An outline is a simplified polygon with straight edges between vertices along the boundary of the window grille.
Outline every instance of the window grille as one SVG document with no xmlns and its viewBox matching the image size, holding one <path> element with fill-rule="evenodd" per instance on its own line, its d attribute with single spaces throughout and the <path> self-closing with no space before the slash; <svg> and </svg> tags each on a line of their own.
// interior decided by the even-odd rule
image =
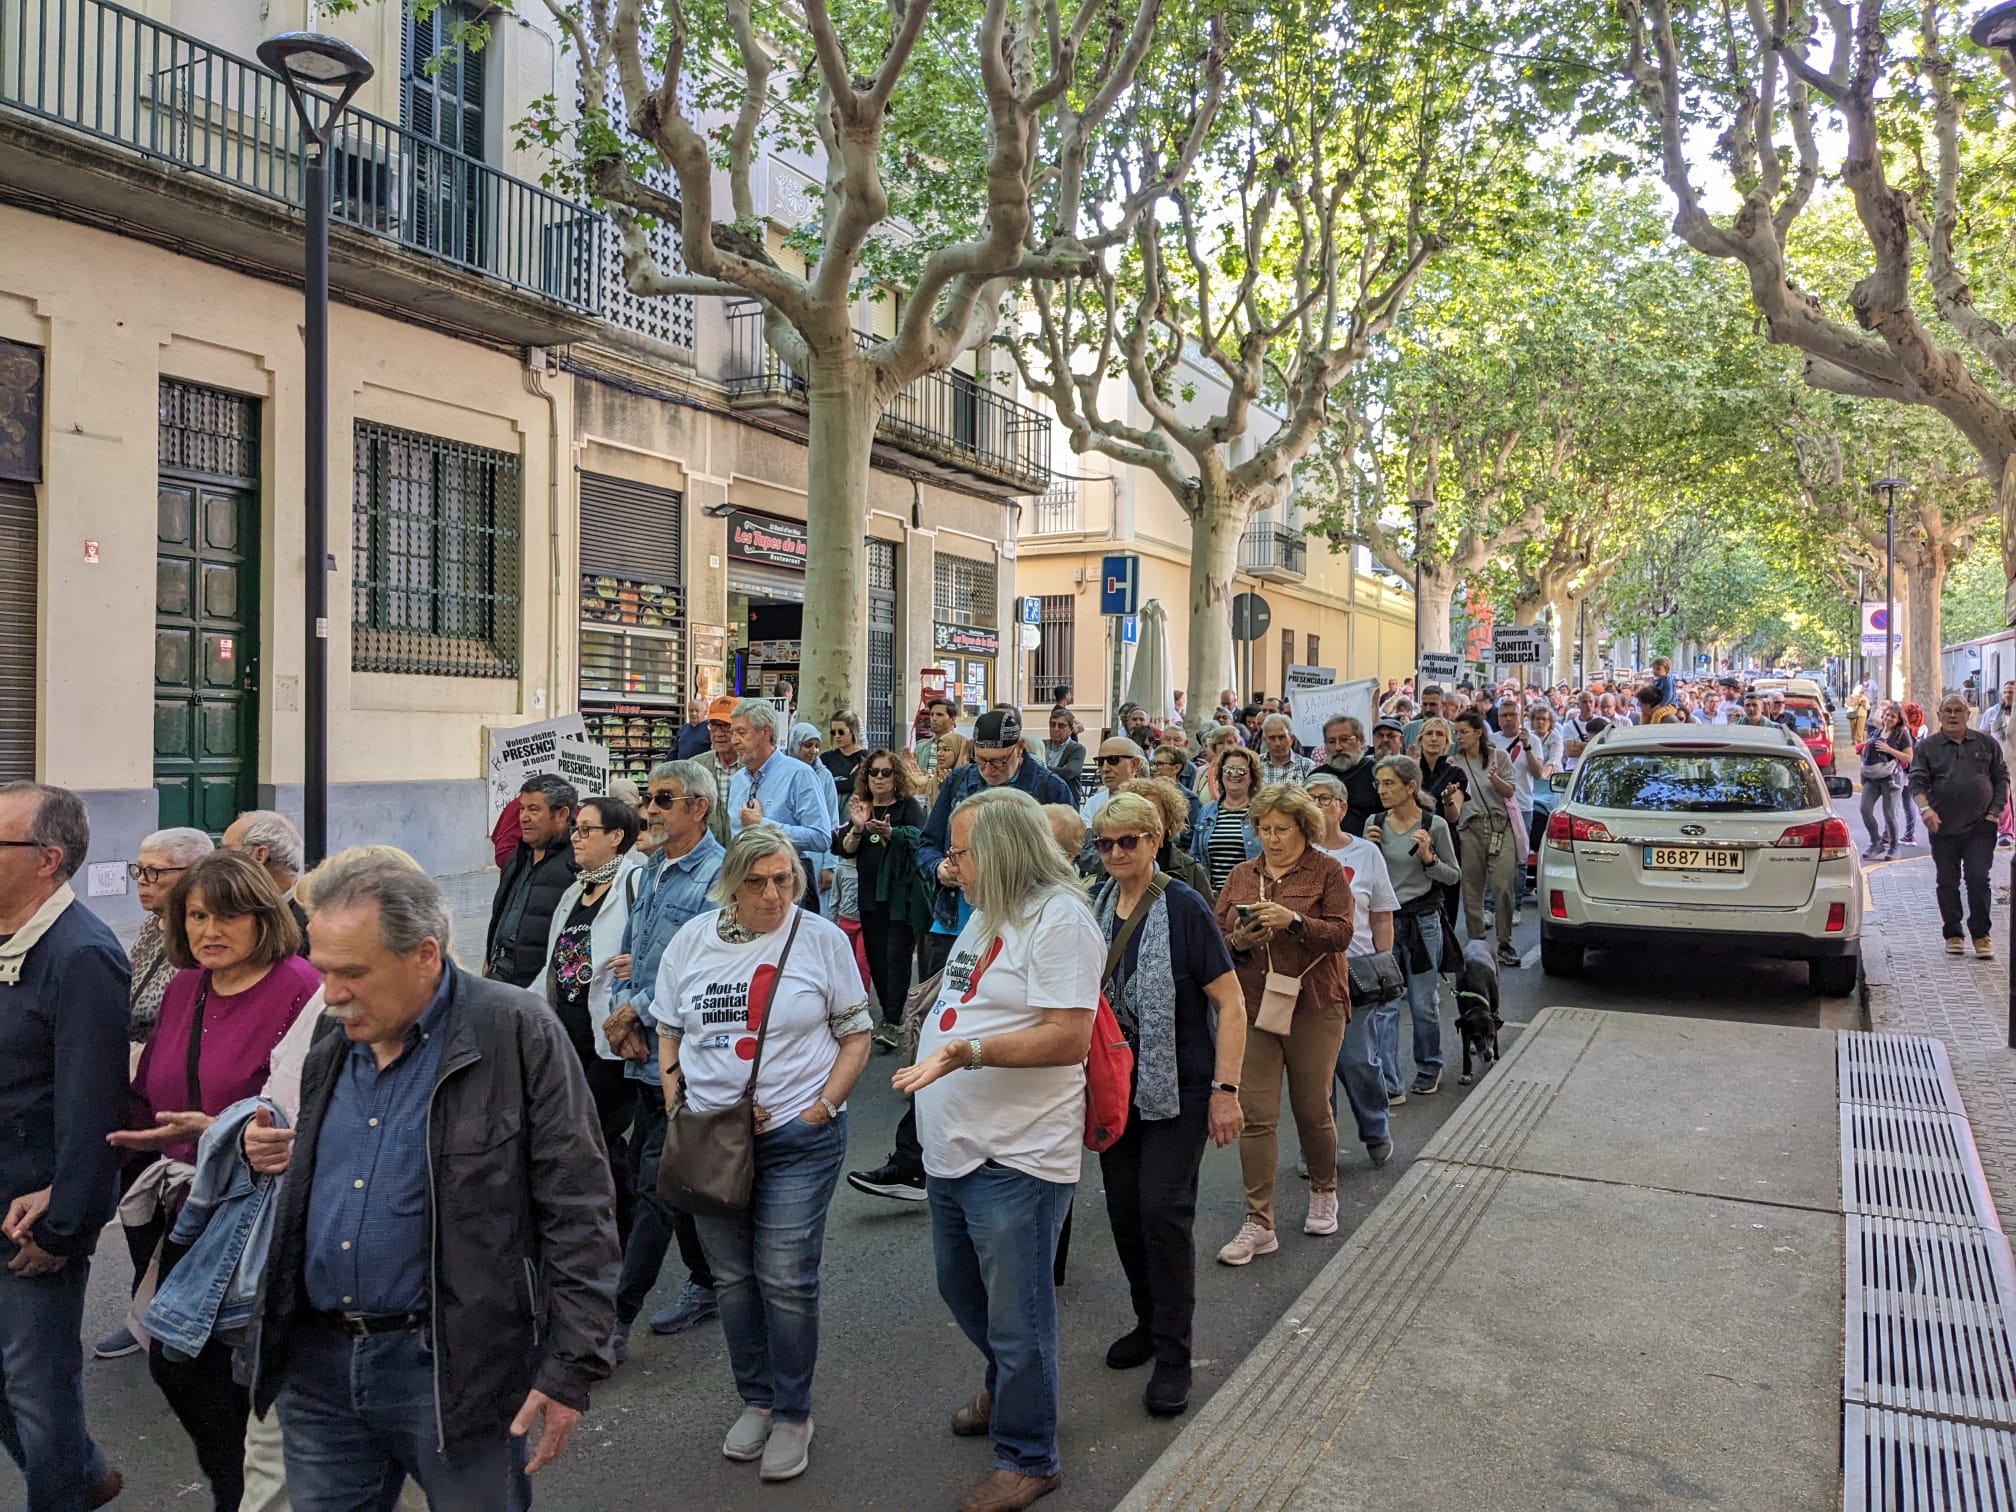
<svg viewBox="0 0 2016 1512">
<path fill-rule="evenodd" d="M 1030 689 L 1034 702 L 1048 700 L 1058 686 L 1074 684 L 1075 598 L 1070 594 L 1040 596 L 1039 603 L 1040 646 L 1032 655 Z"/>
<path fill-rule="evenodd" d="M 934 599 L 936 619 L 945 623 L 990 627 L 998 625 L 995 564 L 939 553 L 934 558 Z"/>
<path fill-rule="evenodd" d="M 519 663 L 519 460 L 511 454 L 360 422 L 355 427 L 353 482 L 353 670 L 475 677 L 516 677 Z"/>
<path fill-rule="evenodd" d="M 159 382 L 158 463 L 164 469 L 240 481 L 258 478 L 259 434 L 257 399 L 165 378 Z"/>
<path fill-rule="evenodd" d="M 614 326 L 689 352 L 695 347 L 695 302 L 691 295 L 647 296 L 634 294 L 626 283 L 622 255 L 622 237 L 612 217 L 601 221 L 603 316 Z M 679 232 L 673 223 L 661 219 L 646 235 L 655 266 L 667 275 L 687 272 Z M 644 176 L 649 186 L 676 197 L 679 190 L 671 171 L 658 165 Z"/>
<path fill-rule="evenodd" d="M 1315 633 L 1307 634 L 1307 644 L 1306 661 L 1307 665 L 1314 666 L 1320 665 L 1320 639 Z"/>
</svg>

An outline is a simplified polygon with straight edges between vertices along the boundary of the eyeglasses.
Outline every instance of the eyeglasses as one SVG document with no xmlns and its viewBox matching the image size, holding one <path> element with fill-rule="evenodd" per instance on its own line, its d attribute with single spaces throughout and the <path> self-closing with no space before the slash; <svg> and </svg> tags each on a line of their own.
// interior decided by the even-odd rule
<svg viewBox="0 0 2016 1512">
<path fill-rule="evenodd" d="M 894 768 L 885 767 L 881 768 L 870 769 L 867 775 L 872 780 L 880 778 L 893 778 L 895 774 Z"/>
<path fill-rule="evenodd" d="M 944 854 L 944 859 L 956 863 L 971 855 L 971 849 L 949 849 Z"/>
<path fill-rule="evenodd" d="M 1124 754 L 1106 755 L 1102 754 L 1097 757 L 1097 763 L 1102 766 L 1121 762 L 1132 758 Z"/>
<path fill-rule="evenodd" d="M 749 876 L 743 885 L 759 892 L 780 891 L 788 893 L 792 890 L 794 879 L 789 872 L 774 876 Z"/>
<path fill-rule="evenodd" d="M 168 875 L 180 873 L 190 869 L 186 866 L 164 867 L 144 866 L 136 862 L 128 864 L 126 870 L 130 879 L 151 885 Z M 34 846 L 34 841 L 5 841 L 0 844 L 8 846 Z"/>
<path fill-rule="evenodd" d="M 1110 855 L 1116 848 L 1122 852 L 1131 855 L 1144 841 L 1146 837 L 1138 834 L 1127 834 L 1116 836 L 1097 836 L 1092 842 L 1094 849 L 1102 856 Z"/>
<path fill-rule="evenodd" d="M 975 764 L 985 770 L 1000 770 L 1006 768 L 1017 754 L 1011 750 L 989 756 L 975 752 Z"/>
<path fill-rule="evenodd" d="M 689 803 L 697 801 L 699 796 L 687 797 L 661 792 L 652 792 L 645 799 L 645 806 L 669 809 L 678 803 Z"/>
<path fill-rule="evenodd" d="M 591 834 L 612 832 L 615 827 L 600 825 L 587 825 L 577 824 L 571 827 L 570 834 L 577 839 Z"/>
</svg>

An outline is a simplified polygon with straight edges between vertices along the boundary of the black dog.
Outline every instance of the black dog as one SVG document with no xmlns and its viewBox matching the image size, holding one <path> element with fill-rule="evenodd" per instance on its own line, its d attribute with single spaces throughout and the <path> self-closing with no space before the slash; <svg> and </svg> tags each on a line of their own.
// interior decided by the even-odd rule
<svg viewBox="0 0 2016 1512">
<path fill-rule="evenodd" d="M 1491 948 L 1487 942 L 1474 940 L 1466 944 L 1457 984 L 1458 1026 L 1463 1038 L 1463 1069 L 1458 1085 L 1467 1086 L 1474 1082 L 1473 1065 L 1480 1058 L 1487 1066 L 1499 1058 L 1498 1034 L 1500 1027 L 1498 969 Z"/>
</svg>

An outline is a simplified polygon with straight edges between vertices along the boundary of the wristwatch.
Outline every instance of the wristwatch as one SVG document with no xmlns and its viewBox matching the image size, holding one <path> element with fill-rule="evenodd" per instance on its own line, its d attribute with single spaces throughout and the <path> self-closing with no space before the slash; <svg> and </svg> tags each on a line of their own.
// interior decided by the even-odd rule
<svg viewBox="0 0 2016 1512">
<path fill-rule="evenodd" d="M 1215 1092 L 1221 1092 L 1237 1096 L 1239 1090 L 1238 1085 L 1230 1082 L 1214 1082 L 1211 1089 Z"/>
<path fill-rule="evenodd" d="M 1288 929 L 1290 934 L 1298 934 L 1302 931 L 1303 921 L 1302 916 L 1298 913 L 1292 913 Z"/>
<path fill-rule="evenodd" d="M 829 1121 L 836 1120 L 840 1115 L 840 1108 L 822 1094 L 814 1100 L 826 1111 L 829 1117 Z"/>
<path fill-rule="evenodd" d="M 969 1051 L 969 1058 L 966 1069 L 980 1069 L 983 1064 L 982 1042 L 978 1037 L 968 1039 L 966 1043 Z"/>
</svg>

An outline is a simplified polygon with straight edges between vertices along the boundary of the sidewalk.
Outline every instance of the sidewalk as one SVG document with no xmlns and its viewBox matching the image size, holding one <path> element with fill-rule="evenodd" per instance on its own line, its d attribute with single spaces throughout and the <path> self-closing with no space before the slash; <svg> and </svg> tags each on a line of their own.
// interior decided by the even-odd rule
<svg viewBox="0 0 2016 1512">
<path fill-rule="evenodd" d="M 1836 1035 L 1804 1029 L 1564 1008 L 1546 1008 L 1359 1230 L 1122 1503 L 1120 1512 L 1352 1512 L 1370 1508 L 1491 1508 L 1495 1512 L 1670 1506 L 1822 1508 L 1841 1504 L 1844 1229 Z"/>
<path fill-rule="evenodd" d="M 1871 906 L 1865 920 L 1864 969 L 1869 1027 L 1876 1032 L 1931 1035 L 1945 1044 L 1997 1210 L 2016 1222 L 2016 1051 L 2006 1046 L 2011 958 L 2016 946 L 2008 937 L 2007 852 L 1998 852 L 1995 864 L 1995 962 L 1978 962 L 1970 955 L 1956 960 L 1945 955 L 1930 857 L 1915 857 L 1867 869 Z"/>
</svg>

